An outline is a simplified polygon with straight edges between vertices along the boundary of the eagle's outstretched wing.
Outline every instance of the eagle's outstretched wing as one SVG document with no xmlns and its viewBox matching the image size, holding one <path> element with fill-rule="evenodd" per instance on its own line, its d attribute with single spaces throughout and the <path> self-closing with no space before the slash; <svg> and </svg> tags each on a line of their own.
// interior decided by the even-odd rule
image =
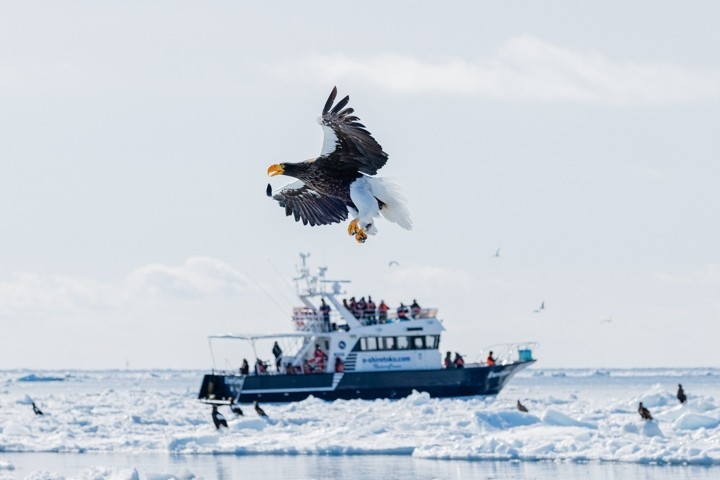
<svg viewBox="0 0 720 480">
<path fill-rule="evenodd" d="M 341 222 L 348 218 L 347 208 L 342 200 L 336 198 L 323 195 L 310 188 L 302 182 L 298 180 L 284 186 L 277 193 L 272 196 L 285 210 L 287 216 L 293 215 L 296 221 L 301 221 L 305 225 L 324 225 Z"/>
<path fill-rule="evenodd" d="M 344 108 L 349 101 L 349 96 L 344 97 L 333 107 L 338 88 L 334 87 L 323 109 L 322 115 L 318 120 L 324 132 L 324 140 L 321 154 L 317 161 L 328 162 L 328 166 L 332 168 L 353 169 L 368 175 L 375 175 L 387 162 L 388 156 L 366 128 L 353 113 L 354 108 Z"/>
</svg>

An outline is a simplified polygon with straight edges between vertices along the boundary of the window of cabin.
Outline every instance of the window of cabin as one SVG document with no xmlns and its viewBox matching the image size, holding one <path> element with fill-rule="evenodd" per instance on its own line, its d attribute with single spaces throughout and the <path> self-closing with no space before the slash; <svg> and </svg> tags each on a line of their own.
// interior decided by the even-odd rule
<svg viewBox="0 0 720 480">
<path fill-rule="evenodd" d="M 365 351 L 368 350 L 367 345 L 367 338 L 364 338 L 364 337 L 360 339 L 360 349 L 361 351 Z"/>
<path fill-rule="evenodd" d="M 378 348 L 378 341 L 377 337 L 367 337 L 367 349 L 370 350 L 377 350 Z"/>
<path fill-rule="evenodd" d="M 397 339 L 397 344 L 396 348 L 400 350 L 409 348 L 409 346 L 408 337 L 404 336 L 398 336 Z"/>
<path fill-rule="evenodd" d="M 415 337 L 410 337 L 412 341 L 412 347 L 410 348 L 417 349 L 425 349 L 425 338 L 422 336 L 413 336 Z"/>
<path fill-rule="evenodd" d="M 383 338 L 384 344 L 384 349 L 389 350 L 395 350 L 396 346 L 395 337 L 385 337 Z"/>
<path fill-rule="evenodd" d="M 426 347 L 429 349 L 437 349 L 439 346 L 439 336 L 428 335 L 427 337 L 426 335 Z"/>
</svg>

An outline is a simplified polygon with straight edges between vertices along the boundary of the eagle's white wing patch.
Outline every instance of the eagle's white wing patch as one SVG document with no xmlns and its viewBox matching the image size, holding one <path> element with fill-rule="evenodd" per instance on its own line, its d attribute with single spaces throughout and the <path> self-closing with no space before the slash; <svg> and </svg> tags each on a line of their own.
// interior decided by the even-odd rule
<svg viewBox="0 0 720 480">
<path fill-rule="evenodd" d="M 338 139 L 334 130 L 330 127 L 322 123 L 322 119 L 319 119 L 319 122 L 323 131 L 324 135 L 323 143 L 320 156 L 328 155 L 337 149 L 337 141 Z"/>
</svg>

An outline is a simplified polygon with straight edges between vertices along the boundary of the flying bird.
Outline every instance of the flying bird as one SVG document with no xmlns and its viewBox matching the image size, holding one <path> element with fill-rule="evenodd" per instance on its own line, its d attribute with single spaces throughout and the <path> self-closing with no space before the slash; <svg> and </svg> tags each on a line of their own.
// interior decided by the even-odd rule
<svg viewBox="0 0 720 480">
<path fill-rule="evenodd" d="M 44 415 L 44 413 L 39 409 L 33 401 L 32 404 L 33 412 L 37 415 Z"/>
<path fill-rule="evenodd" d="M 644 407 L 642 402 L 639 403 L 638 412 L 643 420 L 653 420 L 653 418 L 649 410 L 645 407 Z"/>
<path fill-rule="evenodd" d="M 220 429 L 222 427 L 228 428 L 227 422 L 222 414 L 217 410 L 217 406 L 213 404 L 212 409 L 212 419 L 216 429 Z"/>
<path fill-rule="evenodd" d="M 254 408 L 257 414 L 261 417 L 267 417 L 267 415 L 264 410 L 260 407 L 258 401 L 254 401 Z"/>
<path fill-rule="evenodd" d="M 498 248 L 493 256 L 495 258 L 499 258 L 500 256 L 500 248 Z"/>
<path fill-rule="evenodd" d="M 539 313 L 546 308 L 545 307 L 544 301 L 543 301 L 538 309 L 534 310 L 535 313 Z"/>
<path fill-rule="evenodd" d="M 284 175 L 298 179 L 282 187 L 273 197 L 285 210 L 286 216 L 294 215 L 295 220 L 311 226 L 339 223 L 347 219 L 349 214 L 353 217 L 347 229 L 349 235 L 354 236 L 358 243 L 364 243 L 369 236 L 377 233 L 376 220 L 381 216 L 407 230 L 412 230 L 412 222 L 405 200 L 396 184 L 388 179 L 374 176 L 388 161 L 388 155 L 354 114 L 354 109 L 346 106 L 350 100 L 348 95 L 335 104 L 338 89 L 334 87 L 326 102 L 318 121 L 324 132 L 324 142 L 319 156 L 302 162 L 272 164 L 267 171 L 269 176 Z M 266 192 L 270 197 L 273 188 L 267 188 Z"/>
<path fill-rule="evenodd" d="M 602 319 L 600 323 L 612 323 L 612 316 L 610 316 L 610 317 Z"/>
<path fill-rule="evenodd" d="M 397 266 L 399 266 L 399 262 L 398 262 L 394 260 L 393 260 L 389 262 L 388 266 L 391 267 L 394 265 Z"/>
<path fill-rule="evenodd" d="M 521 412 L 529 413 L 528 412 L 528 410 L 518 399 L 517 404 L 517 409 Z"/>
<path fill-rule="evenodd" d="M 678 384 L 677 398 L 681 404 L 685 403 L 687 400 L 687 398 L 683 388 L 681 384 Z"/>
</svg>

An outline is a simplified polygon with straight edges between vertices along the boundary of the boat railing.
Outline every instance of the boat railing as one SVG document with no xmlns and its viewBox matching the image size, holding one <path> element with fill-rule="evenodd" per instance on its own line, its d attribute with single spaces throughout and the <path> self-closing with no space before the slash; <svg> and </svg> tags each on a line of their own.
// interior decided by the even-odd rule
<svg viewBox="0 0 720 480">
<path fill-rule="evenodd" d="M 331 311 L 327 321 L 322 314 L 308 307 L 294 307 L 293 310 L 292 322 L 296 331 L 309 332 L 326 332 L 345 328 L 345 322 L 337 311 Z M 385 316 L 378 312 L 366 311 L 361 313 L 357 313 L 355 317 L 362 325 L 370 325 L 408 321 L 432 318 L 437 318 L 438 308 L 424 308 L 416 312 L 410 312 L 404 317 L 400 317 L 397 311 L 389 311 Z"/>
<path fill-rule="evenodd" d="M 474 363 L 479 364 L 487 364 L 487 359 L 491 351 L 497 365 L 504 365 L 516 363 L 521 363 L 535 360 L 534 354 L 538 347 L 537 342 L 521 342 L 519 343 L 496 344 L 485 347 L 475 358 Z"/>
</svg>

